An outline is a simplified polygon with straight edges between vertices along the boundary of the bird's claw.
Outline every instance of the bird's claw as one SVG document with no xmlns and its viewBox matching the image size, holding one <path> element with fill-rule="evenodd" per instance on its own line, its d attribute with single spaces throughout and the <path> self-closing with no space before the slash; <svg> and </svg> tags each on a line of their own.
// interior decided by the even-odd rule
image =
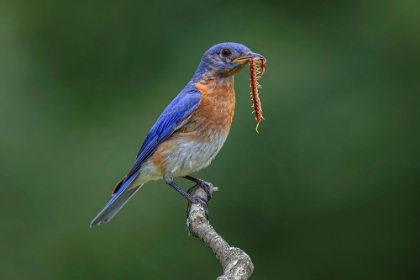
<svg viewBox="0 0 420 280">
<path fill-rule="evenodd" d="M 197 179 L 196 181 L 196 185 L 188 189 L 187 193 L 191 195 L 196 189 L 200 187 L 206 192 L 207 196 L 207 200 L 210 201 L 212 197 L 212 192 L 213 186 L 211 183 L 204 181 L 200 179 Z"/>
</svg>

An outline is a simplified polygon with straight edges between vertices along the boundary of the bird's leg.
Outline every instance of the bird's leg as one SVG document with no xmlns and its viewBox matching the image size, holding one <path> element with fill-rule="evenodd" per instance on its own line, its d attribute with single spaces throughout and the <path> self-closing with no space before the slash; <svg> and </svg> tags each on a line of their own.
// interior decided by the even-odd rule
<svg viewBox="0 0 420 280">
<path fill-rule="evenodd" d="M 188 180 L 192 181 L 196 183 L 196 185 L 189 189 L 188 189 L 187 193 L 190 194 L 198 187 L 202 187 L 206 193 L 208 197 L 208 200 L 209 202 L 212 197 L 212 184 L 203 180 L 188 175 L 183 177 L 184 178 Z"/>
<path fill-rule="evenodd" d="M 168 175 L 164 175 L 164 181 L 178 192 L 188 201 L 187 216 L 188 218 L 189 214 L 191 205 L 192 204 L 200 203 L 203 207 L 205 211 L 207 219 L 208 217 L 208 200 L 199 196 L 193 196 L 190 194 L 186 192 L 181 188 L 174 182 L 172 177 Z M 194 186 L 197 187 L 197 186 L 198 185 Z"/>
</svg>

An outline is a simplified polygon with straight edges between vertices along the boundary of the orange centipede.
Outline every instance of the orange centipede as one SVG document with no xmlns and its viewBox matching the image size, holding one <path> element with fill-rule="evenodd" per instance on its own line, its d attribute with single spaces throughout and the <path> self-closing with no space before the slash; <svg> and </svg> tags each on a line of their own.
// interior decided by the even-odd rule
<svg viewBox="0 0 420 280">
<path fill-rule="evenodd" d="M 255 117 L 257 122 L 256 129 L 257 134 L 258 132 L 258 127 L 260 122 L 264 119 L 262 113 L 262 107 L 258 92 L 258 90 L 261 86 L 258 81 L 263 75 L 265 71 L 266 63 L 265 59 L 258 57 L 256 57 L 250 60 L 250 80 L 251 96 L 253 103 L 252 107 L 254 108 Z"/>
</svg>

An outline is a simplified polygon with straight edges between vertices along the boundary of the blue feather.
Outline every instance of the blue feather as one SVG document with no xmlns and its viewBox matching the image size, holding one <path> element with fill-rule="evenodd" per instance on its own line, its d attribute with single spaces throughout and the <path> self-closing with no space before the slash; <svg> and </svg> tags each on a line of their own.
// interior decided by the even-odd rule
<svg viewBox="0 0 420 280">
<path fill-rule="evenodd" d="M 140 189 L 142 185 L 137 186 L 134 188 L 128 188 L 133 181 L 137 175 L 137 173 L 129 177 L 125 181 L 119 189 L 113 196 L 111 199 L 96 217 L 92 221 L 90 225 L 92 227 L 96 225 L 101 225 L 110 221 L 132 196 Z"/>
<path fill-rule="evenodd" d="M 130 186 L 138 175 L 140 171 L 141 164 L 150 157 L 160 144 L 173 134 L 172 133 L 182 124 L 182 122 L 186 119 L 197 109 L 201 99 L 201 94 L 194 86 L 191 81 L 166 108 L 160 116 L 147 135 L 145 140 L 138 153 L 135 161 L 126 178 L 111 199 L 97 216 L 93 220 L 90 226 L 101 225 L 110 221 L 132 196 L 140 189 L 142 185 L 134 186 Z"/>
<path fill-rule="evenodd" d="M 135 173 L 139 170 L 141 164 L 157 149 L 158 145 L 170 137 L 175 130 L 179 128 L 178 126 L 196 110 L 201 100 L 201 93 L 196 89 L 192 83 L 189 83 L 165 109 L 148 133 L 138 153 L 135 161 L 127 176 L 128 177 Z"/>
</svg>

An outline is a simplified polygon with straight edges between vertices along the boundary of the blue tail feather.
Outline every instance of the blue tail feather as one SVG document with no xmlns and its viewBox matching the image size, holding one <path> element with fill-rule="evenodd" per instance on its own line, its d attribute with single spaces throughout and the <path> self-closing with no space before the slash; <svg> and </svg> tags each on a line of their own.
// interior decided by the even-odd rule
<svg viewBox="0 0 420 280">
<path fill-rule="evenodd" d="M 129 177 L 123 184 L 119 189 L 113 196 L 111 199 L 101 211 L 93 220 L 89 226 L 91 227 L 104 224 L 110 221 L 117 213 L 128 201 L 142 186 L 142 184 L 133 188 L 128 188 L 133 181 L 136 176 L 137 176 L 138 172 Z"/>
</svg>

